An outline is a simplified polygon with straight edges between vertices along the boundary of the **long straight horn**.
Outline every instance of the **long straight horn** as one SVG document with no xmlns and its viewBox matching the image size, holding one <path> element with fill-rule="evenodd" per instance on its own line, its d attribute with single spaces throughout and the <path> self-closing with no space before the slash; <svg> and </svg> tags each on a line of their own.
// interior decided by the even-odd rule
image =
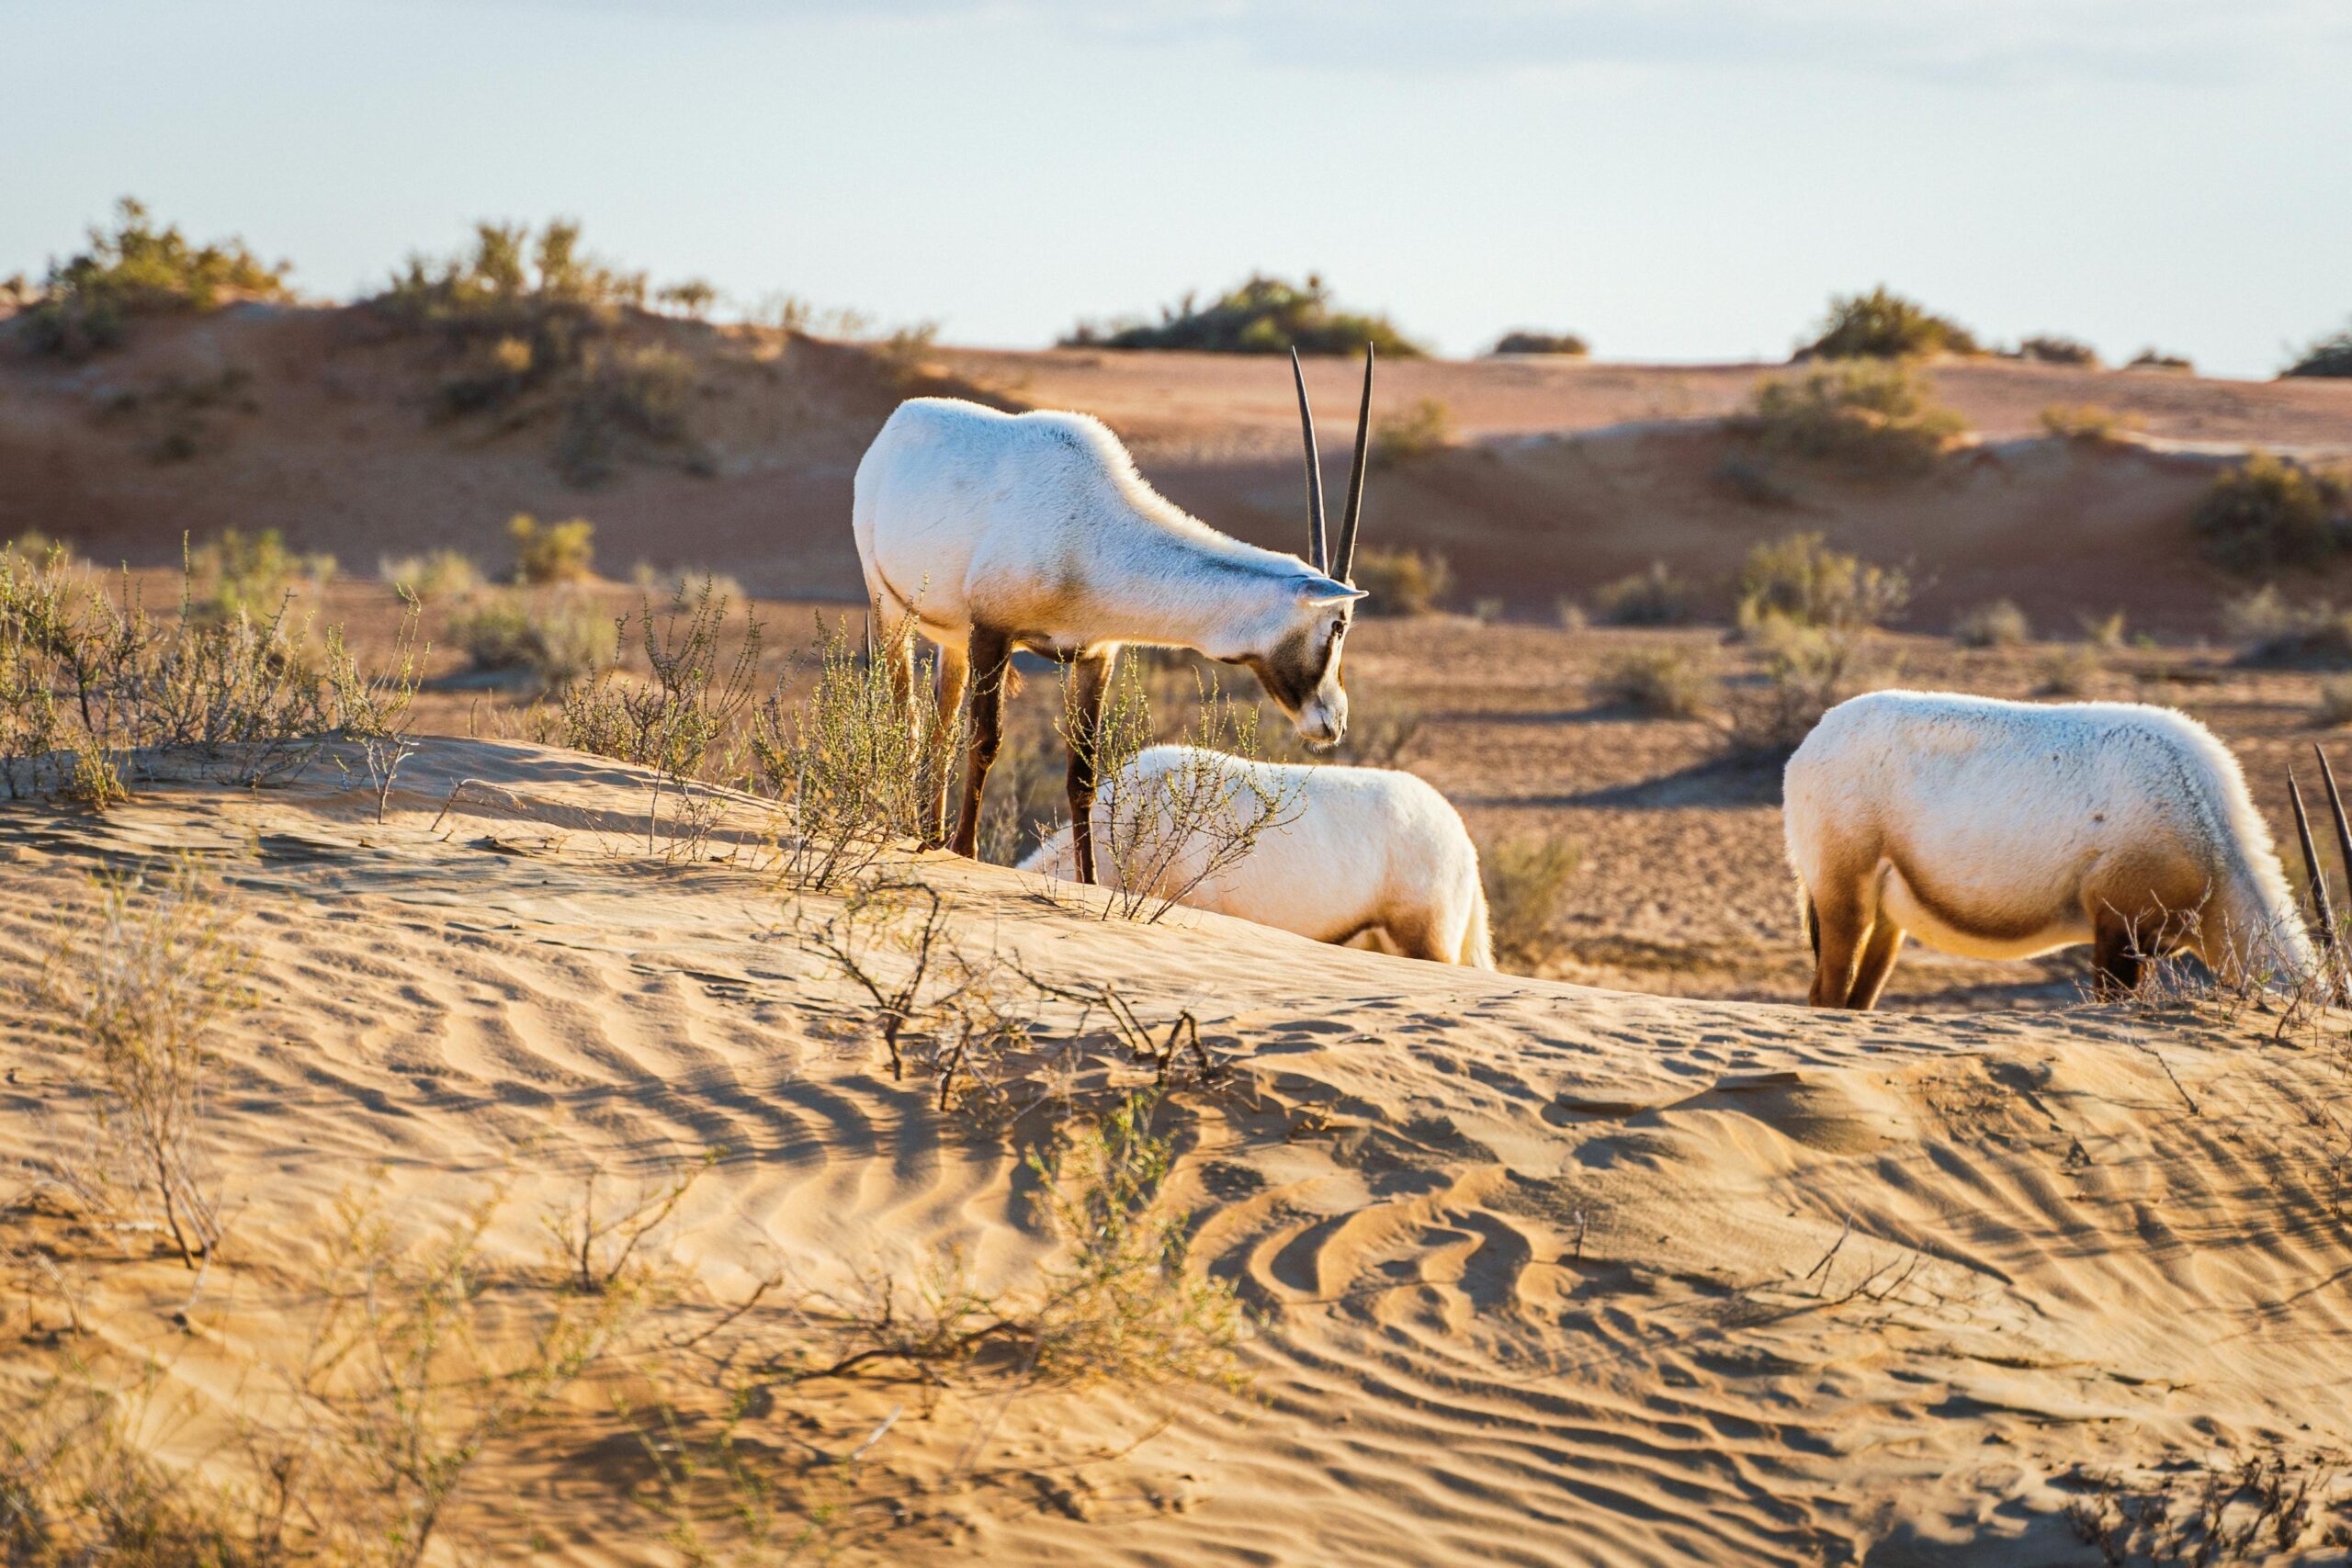
<svg viewBox="0 0 2352 1568">
<path fill-rule="evenodd" d="M 1298 355 L 1295 346 L 1291 354 L 1300 412 L 1306 468 L 1310 548 L 1309 560 L 1317 571 L 1328 574 L 1330 570 L 1316 433 Z"/>
<path fill-rule="evenodd" d="M 1368 452 L 1369 412 L 1374 383 L 1374 349 L 1370 341 L 1365 344 L 1364 375 L 1348 496 L 1339 543 L 1336 575 L 1340 581 L 1352 584 L 1352 562 L 1358 535 Z"/>
<path fill-rule="evenodd" d="M 2336 931 L 2325 875 L 2319 863 L 2304 805 L 2290 767 L 2288 773 L 2291 806 L 2301 847 L 2310 880 L 2312 897 L 2323 948 L 2333 954 L 2335 947 Z"/>
<path fill-rule="evenodd" d="M 2346 812 L 2328 761 L 2323 750 L 2315 743 L 2313 749 L 2321 768 L 2336 832 L 2339 852 L 2345 865 L 2347 878 L 2352 878 L 2352 823 L 2347 823 Z"/>
</svg>

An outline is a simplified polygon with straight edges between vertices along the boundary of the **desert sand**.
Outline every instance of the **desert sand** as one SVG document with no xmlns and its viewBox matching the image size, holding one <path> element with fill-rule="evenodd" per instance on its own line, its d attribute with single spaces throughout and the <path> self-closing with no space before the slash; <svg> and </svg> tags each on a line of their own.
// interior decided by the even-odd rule
<svg viewBox="0 0 2352 1568">
<path fill-rule="evenodd" d="M 2350 1449 L 2344 1055 L 2270 1014 L 2107 1009 L 1832 1018 L 1784 1006 L 1653 998 L 1336 950 L 1187 911 L 1139 927 L 1013 872 L 926 855 L 903 866 L 950 898 L 964 931 L 1047 974 L 1113 982 L 1150 1019 L 1193 1010 L 1223 1072 L 1161 1107 L 1181 1150 L 1169 1190 L 1191 1213 L 1188 1268 L 1230 1281 L 1255 1317 L 1240 1397 L 1119 1386 L 1021 1393 L 1015 1382 L 773 1391 L 746 1426 L 763 1452 L 848 1451 L 898 1406 L 906 1413 L 835 1479 L 820 1549 L 848 1561 L 2086 1563 L 2099 1560 L 2063 1512 L 2107 1476 L 2134 1498 L 2275 1450 L 2300 1474 Z M 409 1226 L 454 1218 L 501 1180 L 532 1201 L 597 1168 L 617 1183 L 721 1145 L 727 1152 L 649 1245 L 721 1302 L 780 1269 L 815 1282 L 959 1249 L 985 1280 L 1013 1280 L 1047 1254 L 1008 1141 L 883 1072 L 868 1010 L 784 931 L 829 908 L 747 864 L 645 856 L 646 775 L 613 763 L 514 743 L 432 741 L 401 773 L 386 822 L 328 766 L 272 791 L 164 784 L 104 818 L 34 805 L 0 813 L 0 991 L 27 998 L 58 925 L 91 902 L 90 874 L 195 853 L 245 911 L 258 1005 L 222 1029 L 211 1148 L 237 1219 L 217 1278 L 184 1304 L 187 1274 L 164 1258 L 97 1269 L 81 1310 L 109 1347 L 160 1356 L 196 1453 L 290 1336 L 268 1306 L 332 1231 L 336 1194 L 365 1189 Z M 629 1454 L 554 1448 L 528 1464 L 503 1458 L 465 1490 L 457 1517 L 488 1558 L 600 1564 L 674 1560 L 624 1497 Z M 0 1037 L 9 1150 L 39 1158 L 73 1135 L 72 1100 L 40 1019 L 12 1003 Z M 1094 1040 L 1051 1042 L 1086 1084 L 1136 1077 Z M 492 1232 L 492 1258 L 524 1259 L 537 1242 L 519 1212 Z M 2339 1486 L 2323 1480 L 2311 1541 L 2352 1520 Z M 11 1329 L 55 1331 L 59 1307 L 26 1295 Z"/>
</svg>

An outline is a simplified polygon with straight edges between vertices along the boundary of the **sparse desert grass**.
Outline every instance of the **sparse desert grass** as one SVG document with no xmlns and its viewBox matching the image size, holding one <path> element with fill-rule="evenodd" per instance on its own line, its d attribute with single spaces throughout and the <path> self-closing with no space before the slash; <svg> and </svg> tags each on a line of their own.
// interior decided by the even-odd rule
<svg viewBox="0 0 2352 1568">
<path fill-rule="evenodd" d="M 2134 1562 L 2225 1565 L 2319 1561 L 2307 1549 L 2352 1547 L 2352 1491 L 2332 1456 L 2319 1455 L 2293 1459 L 2275 1447 L 2221 1462 L 2173 1464 L 2131 1475 L 2114 1470 L 2080 1466 L 2067 1478 L 2073 1497 L 2064 1511 L 2078 1538 L 2114 1568 Z"/>
<path fill-rule="evenodd" d="M 1964 648 L 1984 649 L 2013 647 L 2031 640 L 2030 621 L 2015 604 L 2004 598 L 1963 612 L 1955 621 L 1951 633 L 1955 643 Z"/>
<path fill-rule="evenodd" d="M 1366 547 L 1360 548 L 1351 571 L 1355 584 L 1369 594 L 1361 604 L 1361 614 L 1385 616 L 1417 616 L 1434 613 L 1452 591 L 1453 578 L 1451 565 L 1442 552 Z"/>
<path fill-rule="evenodd" d="M 314 599 L 337 571 L 333 556 L 290 551 L 277 529 L 264 529 L 251 536 L 232 527 L 188 553 L 189 613 L 206 620 L 225 621 L 240 616 L 266 620 L 282 611 L 289 598 L 301 593 Z"/>
<path fill-rule="evenodd" d="M 518 584 L 545 585 L 581 581 L 591 578 L 594 569 L 594 524 L 584 517 L 544 525 L 526 513 L 512 516 L 506 528 L 516 555 L 512 575 Z"/>
<path fill-rule="evenodd" d="M 1525 966 L 1540 965 L 1553 950 L 1565 891 L 1582 861 L 1576 844 L 1563 838 L 1546 835 L 1499 840 L 1481 847 L 1480 870 L 1487 901 L 1491 937 L 1498 959 Z"/>
<path fill-rule="evenodd" d="M 417 638 L 422 607 L 412 596 L 394 637 L 389 665 L 368 671 L 349 651 L 340 626 L 330 627 L 326 636 L 327 677 L 333 691 L 339 739 L 356 746 L 377 799 L 377 820 L 381 825 L 399 768 L 417 749 L 413 715 L 424 650 Z"/>
<path fill-rule="evenodd" d="M 1090 346 L 1120 349 L 1185 349 L 1216 352 L 1279 354 L 1295 347 L 1301 354 L 1355 354 L 1370 344 L 1383 357 L 1410 357 L 1422 352 L 1383 315 L 1345 312 L 1334 308 L 1329 291 L 1319 276 L 1309 274 L 1303 286 L 1263 275 L 1255 276 L 1204 306 L 1190 294 L 1162 310 L 1159 322 L 1122 321 L 1102 325 L 1083 321 L 1061 341 L 1063 346 Z"/>
<path fill-rule="evenodd" d="M 1424 397 L 1405 412 L 1375 420 L 1370 441 L 1369 462 L 1385 470 L 1429 459 L 1446 449 L 1455 440 L 1452 411 L 1440 400 Z"/>
<path fill-rule="evenodd" d="M 1773 622 L 1793 626 L 1850 629 L 1880 626 L 1902 613 L 1910 599 L 1909 581 L 1901 570 L 1880 567 L 1828 547 L 1821 534 L 1806 531 L 1758 545 L 1750 551 L 1735 580 L 1735 620 L 1743 635 L 1755 636 Z"/>
<path fill-rule="evenodd" d="M 1626 626 L 1657 626 L 1679 625 L 1690 618 L 1696 594 L 1691 583 L 1673 571 L 1664 560 L 1657 560 L 1645 570 L 1607 583 L 1593 593 L 1594 616 L 1604 625 Z"/>
<path fill-rule="evenodd" d="M 2060 334 L 2051 333 L 2027 337 L 2018 344 L 2018 355 L 2024 360 L 2097 369 L 2102 362 L 2095 348 L 2081 340 Z"/>
<path fill-rule="evenodd" d="M 2077 621 L 2087 642 L 2103 652 L 2120 651 L 2127 644 L 2127 615 L 2120 609 L 2104 615 L 2083 612 L 2077 614 Z"/>
<path fill-rule="evenodd" d="M 242 299 L 284 299 L 287 265 L 264 265 L 239 239 L 201 245 L 190 244 L 176 225 L 155 226 L 143 204 L 126 197 L 118 203 L 115 229 L 91 228 L 86 250 L 50 267 L 46 281 L 25 313 L 28 341 L 40 351 L 74 356 L 117 344 L 137 316 L 206 311 Z"/>
<path fill-rule="evenodd" d="M 2149 370 L 2185 373 L 2194 373 L 2194 363 L 2188 356 L 2167 352 L 2152 346 L 2143 349 L 2126 364 L 2125 368 L 2134 370 Z"/>
<path fill-rule="evenodd" d="M 2071 645 L 2053 651 L 2042 660 L 2035 695 L 2075 699 L 2090 694 L 2106 664 L 2098 649 L 2086 645 Z"/>
<path fill-rule="evenodd" d="M 2207 555 L 2224 569 L 2244 573 L 2324 563 L 2343 549 L 2347 528 L 2352 526 L 2352 482 L 2342 474 L 2257 450 L 2217 477 L 2191 517 L 2191 527 L 2202 538 Z"/>
<path fill-rule="evenodd" d="M 1947 317 L 1941 316 L 1881 285 L 1868 293 L 1834 297 L 1818 335 L 1801 351 L 1801 357 L 1837 359 L 1860 357 L 1895 358 L 1939 354 L 1973 355 L 1982 351 L 1973 333 Z"/>
<path fill-rule="evenodd" d="M 1828 709 L 1879 682 L 1866 628 L 1854 625 L 1809 626 L 1777 618 L 1765 621 L 1757 639 L 1763 661 L 1761 687 L 1743 694 L 1732 705 L 1728 739 L 1735 753 L 1764 759 L 1784 756 L 1801 743 Z"/>
<path fill-rule="evenodd" d="M 464 598 L 483 585 L 482 572 L 471 558 L 456 549 L 439 548 L 422 555 L 379 559 L 379 576 L 400 595 L 432 604 Z"/>
<path fill-rule="evenodd" d="M 1582 335 L 1573 333 L 1521 329 L 1505 333 L 1488 353 L 1495 356 L 1530 355 L 1559 355 L 1582 357 L 1589 354 L 1589 344 Z"/>
<path fill-rule="evenodd" d="M 1960 414 L 1935 403 L 1923 377 L 1905 362 L 1872 359 L 1839 359 L 1789 376 L 1770 378 L 1760 383 L 1734 428 L 1752 437 L 1770 454 L 1836 464 L 1859 474 L 1883 476 L 1915 474 L 1931 467 L 1967 430 Z"/>
<path fill-rule="evenodd" d="M 1720 682 L 1711 668 L 1684 649 L 1666 649 L 1630 651 L 1614 657 L 1602 666 L 1590 689 L 1596 702 L 1657 718 L 1689 719 L 1702 717 L 1716 709 L 1720 700 Z"/>
<path fill-rule="evenodd" d="M 89 1126 L 74 1153 L 42 1173 L 104 1221 L 153 1222 L 189 1269 L 209 1258 L 225 1235 L 227 1217 L 205 1123 L 213 1059 L 205 1038 L 217 1023 L 246 1004 L 247 955 L 231 936 L 240 916 L 192 863 L 101 882 L 96 916 L 68 928 L 51 955 L 42 977 L 45 998 L 60 1016 L 72 1075 L 89 1113 Z"/>
<path fill-rule="evenodd" d="M 2090 445 L 2118 445 L 2139 427 L 2136 417 L 2121 414 L 2100 404 L 2052 404 L 2044 407 L 2037 417 L 2045 434 L 2054 438 Z"/>
</svg>

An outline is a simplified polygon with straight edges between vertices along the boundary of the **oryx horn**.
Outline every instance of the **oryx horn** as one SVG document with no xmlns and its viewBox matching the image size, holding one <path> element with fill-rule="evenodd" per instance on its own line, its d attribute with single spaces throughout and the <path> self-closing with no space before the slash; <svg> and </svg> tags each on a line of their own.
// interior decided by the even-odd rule
<svg viewBox="0 0 2352 1568">
<path fill-rule="evenodd" d="M 1317 438 L 1298 353 L 1294 345 L 1291 355 L 1299 406 L 1306 468 L 1310 552 L 1308 559 L 1316 570 L 1329 575 L 1330 569 L 1327 546 L 1327 536 Z"/>
<path fill-rule="evenodd" d="M 2352 823 L 2347 823 L 2345 808 L 2328 761 L 2323 750 L 2315 743 L 2313 749 L 2321 768 L 2335 829 L 2340 854 L 2346 869 L 2347 877 L 2352 877 Z"/>
<path fill-rule="evenodd" d="M 2290 766 L 2288 774 L 2291 807 L 2302 854 L 2309 876 L 2312 899 L 2323 946 L 2332 952 L 2335 946 L 2336 934 L 2325 874 L 2319 863 L 2303 801 Z"/>
<path fill-rule="evenodd" d="M 1358 536 L 1368 450 L 1369 413 L 1374 384 L 1374 347 L 1368 341 L 1365 345 L 1363 382 L 1347 502 L 1338 547 L 1336 579 L 1352 586 L 1352 561 Z"/>
</svg>

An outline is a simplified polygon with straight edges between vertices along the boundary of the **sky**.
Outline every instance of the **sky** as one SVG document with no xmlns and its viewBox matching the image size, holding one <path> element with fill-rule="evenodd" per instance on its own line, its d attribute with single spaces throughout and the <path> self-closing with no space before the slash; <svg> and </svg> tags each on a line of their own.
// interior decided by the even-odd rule
<svg viewBox="0 0 2352 1568">
<path fill-rule="evenodd" d="M 2338 0 L 1236 0 L 1194 5 L 1111 0 L 0 0 L 11 62 L 0 102 L 0 275 L 40 272 L 129 193 L 199 239 L 240 235 L 312 296 L 344 299 L 375 288 L 409 254 L 454 252 L 477 219 L 578 218 L 596 255 L 664 279 L 707 277 L 740 310 L 780 291 L 899 323 L 936 320 L 946 342 L 1034 347 L 1090 319 L 1138 315 L 1259 271 L 1322 275 L 1344 305 L 1378 310 L 1441 353 L 1475 354 L 1510 327 L 1576 330 L 1608 359 L 1707 361 L 1784 356 L 1837 294 L 1887 283 L 1997 341 L 2060 332 L 2120 359 L 2150 345 L 2190 355 L 2207 372 L 2261 377 L 2352 315 L 2352 6 Z"/>
</svg>

